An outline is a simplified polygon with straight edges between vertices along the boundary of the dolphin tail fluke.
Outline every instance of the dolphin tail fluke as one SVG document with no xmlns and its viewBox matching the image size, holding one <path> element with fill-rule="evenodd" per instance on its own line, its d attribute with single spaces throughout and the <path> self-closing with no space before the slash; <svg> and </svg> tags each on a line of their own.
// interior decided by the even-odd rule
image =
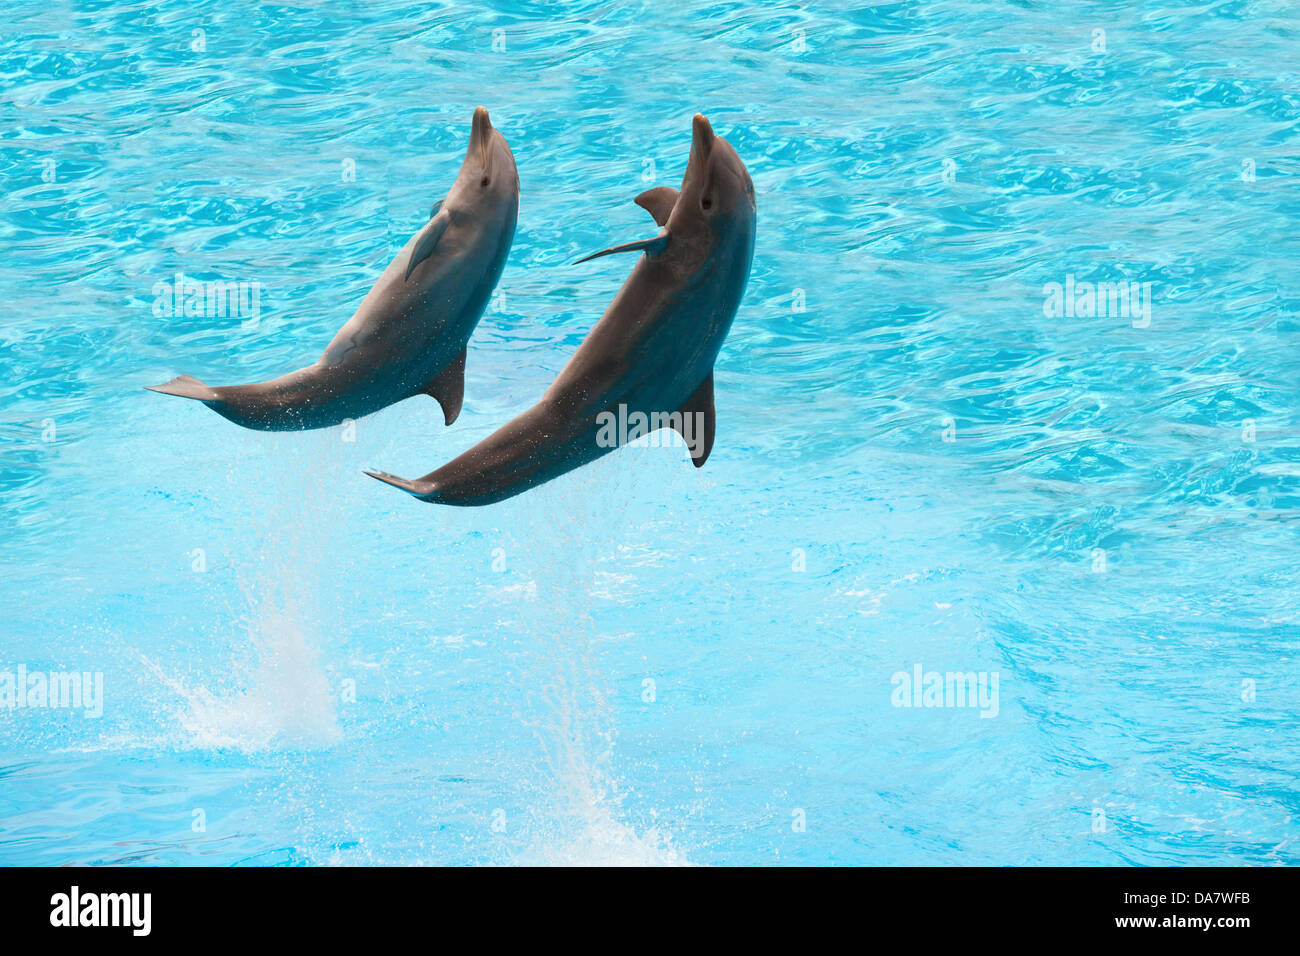
<svg viewBox="0 0 1300 956">
<path fill-rule="evenodd" d="M 221 401 L 216 391 L 190 375 L 181 375 L 166 383 L 156 386 L 146 386 L 147 389 L 164 394 L 173 395 L 208 402 Z"/>
<path fill-rule="evenodd" d="M 682 435 L 690 450 L 695 467 L 702 467 L 710 455 L 716 431 L 716 414 L 714 400 L 713 373 L 710 374 L 681 408 L 680 423 L 675 423 L 673 427 Z"/>
<path fill-rule="evenodd" d="M 416 497 L 423 497 L 426 493 L 417 483 L 380 471 L 365 470 L 366 475 L 403 490 Z"/>
<path fill-rule="evenodd" d="M 467 354 L 467 349 L 462 349 L 461 353 L 436 375 L 423 391 L 438 401 L 444 413 L 445 424 L 449 426 L 457 419 L 463 405 L 464 387 L 464 373 Z"/>
</svg>

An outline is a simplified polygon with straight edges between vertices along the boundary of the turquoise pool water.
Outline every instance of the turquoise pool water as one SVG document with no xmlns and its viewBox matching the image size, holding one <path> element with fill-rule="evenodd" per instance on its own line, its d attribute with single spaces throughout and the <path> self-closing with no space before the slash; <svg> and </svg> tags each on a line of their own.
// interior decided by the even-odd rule
<svg viewBox="0 0 1300 956">
<path fill-rule="evenodd" d="M 0 707 L 0 863 L 281 864 L 373 863 L 1010 864 L 1297 863 L 1300 465 L 1298 406 L 1300 15 L 1289 3 L 506 4 L 483 10 L 433 4 L 23 3 L 3 11 L 0 386 L 0 674 L 87 673 L 99 705 Z M 632 447 L 503 505 L 461 510 L 424 505 L 364 476 L 367 466 L 416 477 L 455 456 L 539 397 L 624 280 L 629 258 L 572 266 L 577 256 L 654 229 L 632 196 L 681 177 L 697 110 L 746 160 L 758 194 L 758 244 L 748 291 L 716 367 L 718 443 L 698 473 L 681 447 Z M 313 361 L 455 175 L 478 103 L 512 144 L 523 187 L 518 233 L 499 291 L 470 344 L 465 413 L 448 429 L 431 399 L 413 399 L 342 430 L 258 434 L 141 387 L 187 372 L 215 384 L 258 381 Z M 196 280 L 259 283 L 256 316 L 172 315 L 156 290 L 179 272 Z"/>
</svg>

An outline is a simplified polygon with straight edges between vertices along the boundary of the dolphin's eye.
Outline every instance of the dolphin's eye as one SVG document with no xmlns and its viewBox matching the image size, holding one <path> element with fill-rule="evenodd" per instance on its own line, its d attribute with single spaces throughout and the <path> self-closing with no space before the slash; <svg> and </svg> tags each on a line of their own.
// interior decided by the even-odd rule
<svg viewBox="0 0 1300 956">
<path fill-rule="evenodd" d="M 486 188 L 490 183 L 489 177 L 484 176 L 480 182 L 480 186 Z"/>
<path fill-rule="evenodd" d="M 711 209 L 712 205 L 712 199 L 706 195 L 701 201 L 701 207 L 706 210 Z"/>
</svg>

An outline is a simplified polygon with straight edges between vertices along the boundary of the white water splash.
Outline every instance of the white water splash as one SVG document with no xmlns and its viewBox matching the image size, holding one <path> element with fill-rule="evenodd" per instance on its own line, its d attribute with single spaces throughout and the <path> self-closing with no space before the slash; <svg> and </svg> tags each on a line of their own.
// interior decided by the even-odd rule
<svg viewBox="0 0 1300 956">
<path fill-rule="evenodd" d="M 572 831 L 545 839 L 537 839 L 512 862 L 522 866 L 620 866 L 639 867 L 690 866 L 683 853 L 671 844 L 671 837 L 654 827 L 638 835 L 631 827 L 617 819 L 608 805 L 597 804 L 587 808 L 588 812 L 577 820 Z"/>
<path fill-rule="evenodd" d="M 608 698 L 609 679 L 599 666 L 599 639 L 591 613 L 597 579 L 611 576 L 597 570 L 606 549 L 617 550 L 618 533 L 625 519 L 617 502 L 627 498 L 611 492 L 609 469 L 594 468 L 584 482 L 600 485 L 600 493 L 587 493 L 557 484 L 539 490 L 530 504 L 531 525 L 523 528 L 535 576 L 521 595 L 528 638 L 519 660 L 524 682 L 531 689 L 535 717 L 529 722 L 541 748 L 548 771 L 539 793 L 532 838 L 510 862 L 527 866 L 681 866 L 690 864 L 667 832 L 655 825 L 639 830 L 624 819 L 621 788 L 612 766 L 616 739 L 615 709 Z"/>
<path fill-rule="evenodd" d="M 330 432 L 322 432 L 293 446 L 260 435 L 246 459 L 238 461 L 228 477 L 232 488 L 228 509 L 255 530 L 243 550 L 228 557 L 243 598 L 243 608 L 230 607 L 235 626 L 230 667 L 233 678 L 217 687 L 191 686 L 151 665 L 162 681 L 183 700 L 176 717 L 185 746 L 254 752 L 277 748 L 313 748 L 331 745 L 342 738 L 330 682 L 322 666 L 317 645 L 325 629 L 320 603 L 323 577 L 330 572 L 331 543 L 338 517 L 329 510 L 336 506 L 327 490 L 332 482 L 320 479 L 322 469 L 340 466 L 337 440 Z M 250 484 L 260 489 L 260 497 L 246 497 L 238 490 Z M 308 462 L 325 463 L 312 478 Z"/>
<path fill-rule="evenodd" d="M 210 690 L 207 686 L 190 687 L 184 680 L 166 674 L 149 660 L 145 661 L 165 684 L 183 700 L 176 716 L 184 746 L 202 749 L 233 749 L 248 752 L 287 747 L 324 747 L 336 742 L 342 737 L 329 682 L 319 662 L 317 652 L 292 614 L 273 606 L 264 616 L 252 636 L 257 660 L 242 680 L 235 681 L 233 689 Z"/>
</svg>

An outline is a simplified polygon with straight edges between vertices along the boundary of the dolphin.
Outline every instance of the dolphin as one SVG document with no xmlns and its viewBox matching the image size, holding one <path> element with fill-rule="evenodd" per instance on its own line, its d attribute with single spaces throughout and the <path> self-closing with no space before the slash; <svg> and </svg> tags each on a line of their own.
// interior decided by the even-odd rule
<svg viewBox="0 0 1300 956">
<path fill-rule="evenodd" d="M 262 430 L 294 430 L 326 427 L 369 414 L 417 394 L 428 394 L 440 403 L 447 426 L 454 422 L 462 407 L 467 343 L 504 268 L 516 227 L 520 186 L 513 155 L 503 135 L 492 127 L 487 109 L 480 106 L 474 112 L 468 149 L 452 189 L 431 210 L 429 222 L 404 245 L 315 364 L 259 384 L 211 387 L 186 374 L 150 390 L 200 400 L 219 414 L 241 426 Z"/>
<path fill-rule="evenodd" d="M 630 250 L 643 252 L 618 294 L 538 403 L 444 466 L 413 482 L 374 470 L 366 473 L 428 502 L 465 506 L 497 503 L 591 462 L 619 446 L 657 429 L 671 427 L 682 433 L 697 468 L 708 459 L 716 433 L 713 366 L 746 288 L 755 245 L 756 205 L 752 179 L 733 147 L 715 134 L 707 118 L 696 113 L 688 164 L 680 191 L 662 186 L 635 197 L 662 229 L 654 237 L 609 248 L 578 261 Z"/>
</svg>

